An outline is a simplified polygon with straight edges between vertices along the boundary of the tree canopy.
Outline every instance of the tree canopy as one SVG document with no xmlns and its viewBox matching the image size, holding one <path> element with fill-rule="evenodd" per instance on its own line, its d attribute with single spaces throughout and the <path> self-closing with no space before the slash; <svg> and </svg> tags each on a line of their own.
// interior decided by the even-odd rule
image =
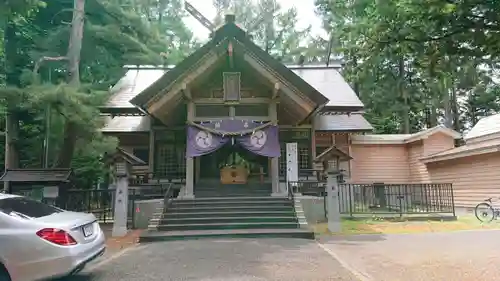
<svg viewBox="0 0 500 281">
<path fill-rule="evenodd" d="M 260 47 L 282 62 L 296 64 L 302 57 L 306 62 L 325 64 L 328 56 L 342 59 L 345 63 L 342 73 L 366 105 L 366 116 L 378 133 L 409 133 L 440 124 L 462 131 L 471 127 L 482 117 L 500 111 L 500 90 L 496 76 L 500 52 L 500 0 L 407 0 L 391 1 L 369 0 L 315 0 L 317 14 L 331 38 L 313 36 L 310 28 L 298 28 L 299 15 L 296 9 L 283 10 L 278 0 L 212 0 L 217 13 L 212 22 L 220 26 L 225 12 L 232 11 L 236 14 L 237 23 L 246 30 Z M 1 18 L 0 59 L 5 67 L 0 70 L 0 118 L 10 118 L 12 142 L 12 162 L 21 167 L 39 167 L 43 164 L 44 134 L 49 131 L 49 165 L 57 165 L 62 156 L 67 158 L 82 180 L 102 177 L 101 155 L 116 146 L 116 140 L 102 135 L 98 130 L 102 125 L 97 107 L 109 97 L 108 88 L 124 75 L 123 64 L 176 64 L 201 45 L 182 20 L 187 15 L 180 0 L 8 0 L 0 3 Z M 68 56 L 75 3 L 84 4 L 83 33 L 79 55 L 79 86 L 68 84 Z M 47 115 L 51 117 L 50 130 L 46 128 Z M 0 156 L 4 156 L 4 143 L 0 143 Z M 68 131 L 67 124 L 73 124 L 76 129 Z"/>
</svg>

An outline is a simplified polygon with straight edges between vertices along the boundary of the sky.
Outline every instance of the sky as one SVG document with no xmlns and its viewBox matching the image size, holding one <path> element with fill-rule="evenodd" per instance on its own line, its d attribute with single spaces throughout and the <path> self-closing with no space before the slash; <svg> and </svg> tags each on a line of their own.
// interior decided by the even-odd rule
<svg viewBox="0 0 500 281">
<path fill-rule="evenodd" d="M 286 10 L 293 7 L 297 8 L 299 21 L 297 26 L 300 28 L 304 28 L 311 25 L 313 35 L 319 35 L 326 38 L 326 33 L 322 27 L 321 19 L 315 14 L 314 0 L 276 0 L 281 5 L 282 9 Z M 194 6 L 199 11 L 208 19 L 210 20 L 215 19 L 216 11 L 212 4 L 212 0 L 188 0 L 190 4 Z M 209 31 L 193 17 L 190 15 L 183 20 L 186 24 L 194 33 L 195 37 L 201 40 L 207 39 L 209 35 Z"/>
</svg>

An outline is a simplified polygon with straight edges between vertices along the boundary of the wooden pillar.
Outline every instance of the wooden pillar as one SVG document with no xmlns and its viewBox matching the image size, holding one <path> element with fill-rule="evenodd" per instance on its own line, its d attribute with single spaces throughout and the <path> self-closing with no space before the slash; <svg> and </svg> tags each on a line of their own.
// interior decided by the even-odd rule
<svg viewBox="0 0 500 281">
<path fill-rule="evenodd" d="M 196 157 L 194 161 L 195 161 L 195 182 L 198 182 L 200 178 L 201 159 L 200 157 Z"/>
<path fill-rule="evenodd" d="M 155 147 L 155 138 L 156 138 L 154 129 L 153 128 L 153 118 L 149 116 L 150 121 L 149 136 L 149 160 L 148 158 L 149 171 L 154 179 L 156 177 L 155 172 L 156 174 L 155 163 L 155 152 L 156 154 Z"/>
<path fill-rule="evenodd" d="M 187 157 L 186 160 L 186 180 L 184 194 L 180 195 L 184 198 L 188 199 L 190 198 L 194 198 L 195 193 L 194 192 L 194 174 L 195 162 L 193 157 Z M 188 121 L 192 121 L 194 119 L 195 113 L 195 107 L 194 103 L 190 100 L 189 99 L 187 106 L 187 117 Z M 190 98 L 190 93 L 188 89 L 186 87 L 185 91 Z"/>
<path fill-rule="evenodd" d="M 310 166 L 313 170 L 313 176 L 314 178 L 318 178 L 317 172 L 314 170 L 316 167 L 314 159 L 315 159 L 317 155 L 316 144 L 315 125 L 315 118 L 312 118 L 311 123 L 311 131 L 310 129 L 311 137 L 311 147 L 310 154 L 311 152 L 310 162 Z"/>
<path fill-rule="evenodd" d="M 311 168 L 314 168 L 314 160 L 316 157 L 316 144 L 315 125 L 315 120 L 316 119 L 312 118 L 311 125 L 311 131 L 310 129 L 311 137 L 311 148 L 310 153 L 311 151 L 311 157 L 310 162 Z"/>
<path fill-rule="evenodd" d="M 272 191 L 272 195 L 275 196 L 280 196 L 282 192 L 281 192 L 279 184 L 279 159 L 278 157 L 275 157 L 271 158 L 271 175 Z M 273 99 L 270 104 L 269 111 L 270 118 L 273 123 L 277 125 L 278 121 L 277 114 L 277 103 L 276 99 Z M 281 156 L 284 157 L 284 155 Z"/>
</svg>

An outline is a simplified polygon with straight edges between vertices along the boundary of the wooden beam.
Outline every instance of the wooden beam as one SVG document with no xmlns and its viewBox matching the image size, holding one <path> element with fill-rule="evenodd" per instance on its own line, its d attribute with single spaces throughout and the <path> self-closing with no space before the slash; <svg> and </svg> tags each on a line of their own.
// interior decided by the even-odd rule
<svg viewBox="0 0 500 281">
<path fill-rule="evenodd" d="M 235 116 L 231 117 L 234 120 L 246 120 L 250 119 L 256 121 L 271 121 L 271 117 L 269 116 Z M 228 119 L 229 117 L 193 117 L 193 121 L 215 121 L 223 119 Z"/>
<path fill-rule="evenodd" d="M 274 85 L 272 99 L 276 99 L 278 97 L 279 91 L 281 86 L 279 82 L 276 82 Z"/>
<path fill-rule="evenodd" d="M 240 99 L 239 104 L 267 104 L 271 102 L 271 99 L 267 98 L 244 98 Z M 197 98 L 193 100 L 194 103 L 199 104 L 222 104 L 224 103 L 224 99 L 220 98 Z"/>
<path fill-rule="evenodd" d="M 147 107 L 148 112 L 152 113 L 161 109 L 163 105 L 169 101 L 173 95 L 178 95 L 182 91 L 184 86 L 188 85 L 192 82 L 199 76 L 204 73 L 219 60 L 220 56 L 217 52 L 213 51 L 207 55 L 205 60 L 201 63 L 193 67 L 186 71 L 187 75 L 180 81 L 174 82 L 174 85 L 170 89 L 166 90 L 159 94 L 159 98 L 155 98 L 148 102 Z"/>
<path fill-rule="evenodd" d="M 189 100 L 192 100 L 192 96 L 191 91 L 187 84 L 185 82 L 182 87 L 182 92 L 183 92 L 185 97 Z"/>
</svg>

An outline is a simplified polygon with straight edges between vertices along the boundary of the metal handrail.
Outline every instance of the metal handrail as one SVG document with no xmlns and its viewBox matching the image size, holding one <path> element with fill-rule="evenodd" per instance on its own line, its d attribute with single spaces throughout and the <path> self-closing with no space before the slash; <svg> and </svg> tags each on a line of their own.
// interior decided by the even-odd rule
<svg viewBox="0 0 500 281">
<path fill-rule="evenodd" d="M 170 204 L 172 200 L 170 200 L 171 191 L 173 186 L 173 183 L 167 183 L 168 187 L 166 190 L 164 197 L 162 217 L 163 217 L 167 210 L 169 206 L 169 202 Z M 163 183 L 162 186 L 164 185 Z"/>
</svg>

